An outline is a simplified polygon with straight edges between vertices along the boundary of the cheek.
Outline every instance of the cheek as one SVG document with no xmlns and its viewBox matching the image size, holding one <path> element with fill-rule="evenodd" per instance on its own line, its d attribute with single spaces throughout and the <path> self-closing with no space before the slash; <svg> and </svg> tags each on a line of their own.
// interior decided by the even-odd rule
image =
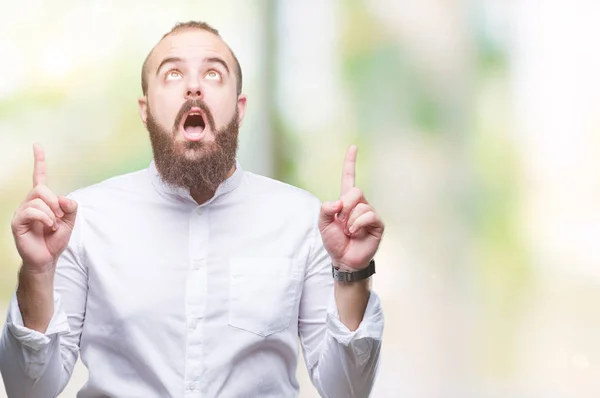
<svg viewBox="0 0 600 398">
<path fill-rule="evenodd" d="M 216 125 L 221 127 L 229 123 L 234 116 L 237 106 L 237 101 L 228 97 L 226 98 L 221 98 L 217 101 L 214 102 L 214 106 L 212 107 Z"/>
<path fill-rule="evenodd" d="M 173 124 L 176 116 L 180 108 L 175 101 L 171 100 L 164 96 L 157 95 L 153 100 L 149 102 L 149 107 L 155 120 L 159 123 L 164 127 L 172 128 Z"/>
</svg>

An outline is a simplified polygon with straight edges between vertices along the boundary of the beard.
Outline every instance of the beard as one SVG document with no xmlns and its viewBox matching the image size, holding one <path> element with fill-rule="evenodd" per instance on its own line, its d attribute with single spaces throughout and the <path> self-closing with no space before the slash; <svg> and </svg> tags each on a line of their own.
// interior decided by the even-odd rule
<svg viewBox="0 0 600 398">
<path fill-rule="evenodd" d="M 226 126 L 218 130 L 215 127 L 214 119 L 207 105 L 202 100 L 194 99 L 184 103 L 176 118 L 172 131 L 168 131 L 155 120 L 148 105 L 147 126 L 153 151 L 156 168 L 165 182 L 170 185 L 203 192 L 214 192 L 221 183 L 225 180 L 235 164 L 238 142 L 239 126 L 237 106 L 234 116 Z M 205 128 L 210 127 L 210 131 L 214 136 L 214 141 L 177 141 L 182 118 L 193 107 L 201 108 L 207 120 Z"/>
</svg>

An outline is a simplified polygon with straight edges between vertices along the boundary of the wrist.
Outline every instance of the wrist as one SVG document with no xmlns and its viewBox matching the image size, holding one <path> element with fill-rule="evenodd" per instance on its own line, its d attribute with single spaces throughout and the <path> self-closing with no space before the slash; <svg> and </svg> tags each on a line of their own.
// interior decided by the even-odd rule
<svg viewBox="0 0 600 398">
<path fill-rule="evenodd" d="M 20 270 L 19 269 L 20 274 L 26 274 L 27 276 L 32 275 L 39 275 L 41 278 L 44 275 L 53 275 L 56 267 L 56 261 L 51 262 L 43 264 L 36 264 L 29 262 L 23 261 Z"/>
<path fill-rule="evenodd" d="M 342 263 L 336 262 L 332 262 L 332 266 L 337 269 L 341 271 L 348 272 L 353 272 L 361 268 L 353 268 L 346 265 Z"/>
<path fill-rule="evenodd" d="M 351 266 L 339 261 L 333 261 L 332 259 L 332 264 L 334 268 L 341 270 L 339 271 L 350 272 L 354 272 L 358 271 L 363 270 L 369 267 L 372 260 L 367 261 L 366 263 L 357 265 Z"/>
</svg>

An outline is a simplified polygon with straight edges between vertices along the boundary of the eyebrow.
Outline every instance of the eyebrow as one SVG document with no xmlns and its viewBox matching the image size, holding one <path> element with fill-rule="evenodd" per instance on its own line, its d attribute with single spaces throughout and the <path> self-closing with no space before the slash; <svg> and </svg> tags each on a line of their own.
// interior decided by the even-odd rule
<svg viewBox="0 0 600 398">
<path fill-rule="evenodd" d="M 159 65 L 156 71 L 157 76 L 158 75 L 160 71 L 165 64 L 182 62 L 185 60 L 179 57 L 168 57 L 164 59 L 163 59 Z M 217 63 L 223 66 L 228 74 L 230 73 L 229 67 L 228 66 L 226 62 L 222 59 L 218 57 L 210 57 L 204 59 L 204 62 L 213 63 Z"/>
<path fill-rule="evenodd" d="M 168 63 L 173 63 L 182 62 L 183 60 L 182 58 L 178 57 L 168 57 L 164 59 L 163 59 L 161 63 L 159 65 L 156 71 L 156 75 L 158 75 L 163 66 Z"/>
<path fill-rule="evenodd" d="M 222 59 L 218 57 L 210 57 L 205 59 L 205 62 L 212 63 L 217 63 L 222 65 L 228 74 L 230 73 L 229 67 L 228 66 L 226 62 Z"/>
</svg>

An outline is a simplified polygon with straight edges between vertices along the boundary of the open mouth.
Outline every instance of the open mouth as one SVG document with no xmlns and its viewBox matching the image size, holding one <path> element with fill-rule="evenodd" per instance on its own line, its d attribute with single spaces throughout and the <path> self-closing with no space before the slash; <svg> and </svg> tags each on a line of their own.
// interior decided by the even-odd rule
<svg viewBox="0 0 600 398">
<path fill-rule="evenodd" d="M 183 125 L 183 129 L 185 138 L 189 140 L 196 141 L 202 139 L 203 135 L 206 125 L 204 118 L 200 111 L 191 110 L 185 118 Z"/>
</svg>

